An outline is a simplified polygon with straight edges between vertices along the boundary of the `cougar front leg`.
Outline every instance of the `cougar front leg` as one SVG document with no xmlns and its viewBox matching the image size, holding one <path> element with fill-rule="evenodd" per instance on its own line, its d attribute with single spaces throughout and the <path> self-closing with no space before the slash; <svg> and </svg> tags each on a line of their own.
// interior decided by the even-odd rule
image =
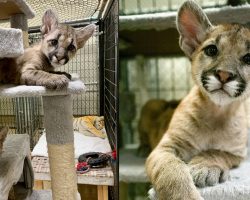
<svg viewBox="0 0 250 200">
<path fill-rule="evenodd" d="M 230 153 L 217 150 L 210 150 L 202 152 L 196 156 L 193 157 L 189 163 L 190 172 L 193 178 L 195 185 L 199 187 L 212 186 L 219 183 L 224 182 L 229 179 L 229 169 L 230 169 L 239 165 L 243 158 L 238 156 L 236 156 Z"/>
<path fill-rule="evenodd" d="M 65 75 L 61 74 L 62 75 L 56 74 L 51 74 L 51 73 L 40 70 L 32 69 L 27 70 L 23 71 L 20 77 L 20 83 L 23 84 L 28 85 L 32 85 L 43 86 L 49 89 L 61 89 L 67 87 L 69 80 Z"/>
<path fill-rule="evenodd" d="M 146 170 L 149 178 L 157 194 L 159 200 L 201 200 L 203 199 L 200 195 L 194 184 L 188 167 L 186 163 L 181 160 L 178 155 L 183 151 L 185 151 L 184 146 L 184 142 L 178 145 L 177 142 L 172 141 L 168 139 L 166 135 L 163 136 L 165 137 L 160 143 L 152 152 L 149 156 L 146 162 Z"/>
<path fill-rule="evenodd" d="M 49 73 L 56 74 L 65 75 L 70 81 L 72 77 L 71 76 L 69 73 L 60 71 L 51 71 Z"/>
</svg>

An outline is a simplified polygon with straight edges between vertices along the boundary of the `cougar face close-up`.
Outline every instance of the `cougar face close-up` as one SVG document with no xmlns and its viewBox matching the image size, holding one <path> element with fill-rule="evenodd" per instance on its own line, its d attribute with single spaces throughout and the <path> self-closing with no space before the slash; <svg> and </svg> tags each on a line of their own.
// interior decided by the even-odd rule
<svg viewBox="0 0 250 200">
<path fill-rule="evenodd" d="M 249 91 L 250 67 L 249 69 L 250 61 L 249 44 L 250 32 L 249 28 L 239 25 L 221 25 L 213 27 L 210 24 L 205 31 L 209 31 L 205 39 L 196 51 L 192 57 L 192 71 L 193 77 L 197 84 L 201 87 L 202 91 L 206 93 L 215 104 L 227 104 L 235 100 L 242 99 Z"/>
<path fill-rule="evenodd" d="M 177 29 L 180 35 L 179 43 L 181 48 L 191 61 L 191 72 L 195 85 L 188 94 L 181 102 L 173 115 L 168 128 L 159 143 L 149 156 L 146 162 L 146 167 L 148 175 L 160 200 L 199 200 L 204 199 L 196 187 L 200 187 L 213 186 L 217 184 L 225 182 L 229 179 L 229 170 L 238 166 L 246 156 L 247 132 L 247 120 L 243 102 L 249 94 L 250 88 L 248 83 L 250 80 L 250 51 L 249 47 L 250 41 L 250 29 L 246 26 L 236 24 L 212 25 L 207 16 L 199 6 L 194 1 L 190 0 L 183 3 L 178 12 L 177 17 Z"/>
<path fill-rule="evenodd" d="M 41 32 L 43 35 L 43 40 L 41 41 L 42 51 L 47 57 L 51 63 L 55 67 L 60 66 L 66 64 L 75 54 L 77 50 L 83 47 L 87 40 L 92 34 L 94 30 L 94 24 L 87 27 L 85 31 L 81 30 L 77 30 L 70 26 L 65 24 L 59 24 L 59 23 L 54 13 L 49 9 L 44 15 L 42 20 L 43 24 L 41 28 Z"/>
</svg>

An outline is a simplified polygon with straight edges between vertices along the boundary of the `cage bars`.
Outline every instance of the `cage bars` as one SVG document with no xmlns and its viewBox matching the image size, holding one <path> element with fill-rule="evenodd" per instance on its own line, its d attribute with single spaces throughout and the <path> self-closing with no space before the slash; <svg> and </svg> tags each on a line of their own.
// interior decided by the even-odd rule
<svg viewBox="0 0 250 200">
<path fill-rule="evenodd" d="M 119 120 L 118 103 L 118 79 L 119 75 L 118 64 L 118 23 L 119 19 L 118 14 L 118 0 L 113 0 L 115 1 L 110 1 L 111 3 L 104 16 L 103 21 L 100 21 L 100 26 L 102 29 L 104 34 L 100 37 L 100 47 L 105 49 L 100 49 L 100 53 L 104 54 L 100 58 L 100 62 L 101 66 L 100 75 L 101 75 L 100 80 L 103 82 L 99 85 L 103 88 L 100 89 L 100 95 L 103 95 L 100 103 L 101 107 L 101 111 L 104 115 L 105 122 L 105 126 L 111 147 L 113 150 L 117 150 L 117 146 L 118 124 Z M 112 193 L 113 195 L 112 199 L 118 199 L 118 168 L 116 167 L 118 164 L 118 160 L 114 163 L 112 163 L 112 167 L 114 174 L 115 181 L 114 182 L 114 189 Z"/>
</svg>

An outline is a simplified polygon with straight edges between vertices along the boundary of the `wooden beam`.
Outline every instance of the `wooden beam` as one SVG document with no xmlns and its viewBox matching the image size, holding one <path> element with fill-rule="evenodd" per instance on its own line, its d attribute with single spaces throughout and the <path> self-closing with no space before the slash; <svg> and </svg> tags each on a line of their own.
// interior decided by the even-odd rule
<svg viewBox="0 0 250 200">
<path fill-rule="evenodd" d="M 23 14 L 15 14 L 10 17 L 11 28 L 17 28 L 22 30 L 23 34 L 23 38 L 24 48 L 27 48 L 29 46 L 28 33 L 28 24 L 27 17 Z"/>
</svg>

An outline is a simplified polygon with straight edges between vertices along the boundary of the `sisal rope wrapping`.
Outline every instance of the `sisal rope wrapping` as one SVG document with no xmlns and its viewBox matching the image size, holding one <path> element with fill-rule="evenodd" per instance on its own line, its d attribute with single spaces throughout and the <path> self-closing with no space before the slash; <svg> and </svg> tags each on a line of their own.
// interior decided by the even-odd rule
<svg viewBox="0 0 250 200">
<path fill-rule="evenodd" d="M 75 170 L 74 151 L 74 147 L 73 143 L 70 143 L 66 144 L 58 144 L 60 145 L 52 144 L 48 144 L 48 152 L 50 156 L 49 158 L 50 170 L 51 174 L 53 174 L 53 176 L 51 176 L 51 182 L 53 194 L 53 200 L 76 200 L 77 198 L 77 185 L 75 184 L 77 180 L 77 178 Z"/>
<path fill-rule="evenodd" d="M 74 152 L 73 120 L 72 105 L 72 100 L 70 95 L 63 95 L 61 96 L 49 96 L 43 97 L 44 116 L 44 123 L 46 130 L 46 138 L 48 146 L 48 152 L 50 168 L 52 191 L 53 200 L 77 200 L 77 180 L 75 167 Z"/>
</svg>

